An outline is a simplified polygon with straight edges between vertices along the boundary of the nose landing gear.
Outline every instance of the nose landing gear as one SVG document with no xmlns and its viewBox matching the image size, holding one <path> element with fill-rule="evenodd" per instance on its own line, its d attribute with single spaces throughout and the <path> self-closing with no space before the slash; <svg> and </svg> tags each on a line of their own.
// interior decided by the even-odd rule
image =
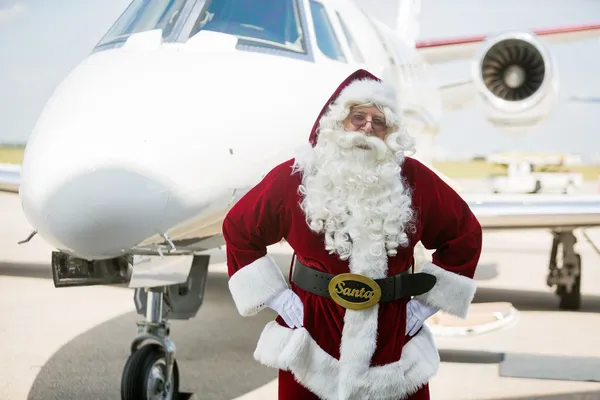
<svg viewBox="0 0 600 400">
<path fill-rule="evenodd" d="M 138 287 L 135 291 L 134 298 L 138 314 L 145 315 L 145 319 L 137 323 L 138 333 L 131 346 L 131 353 L 123 369 L 121 384 L 121 400 L 182 400 L 182 396 L 179 390 L 179 370 L 176 358 L 176 350 L 175 345 L 169 337 L 170 331 L 167 318 L 182 320 L 194 317 L 202 304 L 208 274 L 209 256 L 194 256 L 188 278 L 184 283 L 165 286 L 147 287 Z"/>
<path fill-rule="evenodd" d="M 121 385 L 121 399 L 126 400 L 132 399 L 149 400 L 175 400 L 179 389 L 178 385 L 179 381 L 178 368 L 175 359 L 175 345 L 169 338 L 169 328 L 166 321 L 163 317 L 163 306 L 165 287 L 150 288 L 147 292 L 147 303 L 145 308 L 146 320 L 138 323 L 138 335 L 133 341 L 130 354 L 123 371 Z"/>
<path fill-rule="evenodd" d="M 124 367 L 121 383 L 121 400 L 183 400 L 179 388 L 179 370 L 175 357 L 175 344 L 169 339 L 170 330 L 167 319 L 185 320 L 193 318 L 201 307 L 208 277 L 209 255 L 167 255 L 151 258 L 147 262 L 133 263 L 133 257 L 129 255 L 106 260 L 90 261 L 79 259 L 61 252 L 52 252 L 52 268 L 55 288 L 80 286 L 128 284 L 130 288 L 135 288 L 134 297 L 135 306 L 138 314 L 145 316 L 144 320 L 137 323 L 138 333 L 131 346 L 131 353 Z"/>
</svg>

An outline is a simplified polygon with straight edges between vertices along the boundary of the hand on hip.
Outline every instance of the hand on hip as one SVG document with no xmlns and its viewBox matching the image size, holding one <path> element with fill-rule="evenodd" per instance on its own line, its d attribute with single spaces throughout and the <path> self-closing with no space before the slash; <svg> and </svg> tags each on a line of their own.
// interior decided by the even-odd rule
<svg viewBox="0 0 600 400">
<path fill-rule="evenodd" d="M 303 319 L 304 315 L 303 310 L 303 304 L 299 297 L 290 289 L 287 289 L 277 295 L 267 303 L 267 306 L 277 312 L 283 319 L 290 328 L 294 328 L 303 326 Z"/>
<path fill-rule="evenodd" d="M 406 319 L 406 330 L 405 334 L 409 336 L 413 336 L 422 326 L 427 319 L 439 311 L 439 309 L 425 304 L 415 299 L 411 299 L 407 304 Z"/>
</svg>

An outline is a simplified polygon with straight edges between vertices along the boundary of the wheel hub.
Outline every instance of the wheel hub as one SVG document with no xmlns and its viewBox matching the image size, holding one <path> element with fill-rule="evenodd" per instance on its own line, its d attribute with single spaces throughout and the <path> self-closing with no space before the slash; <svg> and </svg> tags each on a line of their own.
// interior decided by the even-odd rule
<svg viewBox="0 0 600 400">
<path fill-rule="evenodd" d="M 147 394 L 146 398 L 149 400 L 170 400 L 173 396 L 172 389 L 171 391 L 172 385 L 168 385 L 166 382 L 166 364 L 164 360 L 158 360 L 152 367 L 148 376 L 147 385 Z"/>
</svg>

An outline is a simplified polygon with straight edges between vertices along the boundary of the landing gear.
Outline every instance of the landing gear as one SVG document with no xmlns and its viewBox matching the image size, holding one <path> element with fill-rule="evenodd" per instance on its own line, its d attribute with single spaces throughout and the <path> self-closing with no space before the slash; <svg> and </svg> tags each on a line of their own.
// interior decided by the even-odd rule
<svg viewBox="0 0 600 400">
<path fill-rule="evenodd" d="M 169 339 L 170 329 L 166 319 L 189 319 L 195 316 L 202 303 L 207 280 L 209 256 L 194 256 L 187 280 L 183 283 L 151 287 L 137 287 L 134 296 L 135 303 L 138 314 L 145 315 L 145 320 L 138 322 L 138 335 L 133 341 L 131 347 L 131 353 L 124 367 L 121 384 L 121 400 L 128 400 L 177 400 L 179 396 L 179 373 L 176 357 L 176 351 L 174 343 Z"/>
<path fill-rule="evenodd" d="M 572 230 L 567 231 L 553 231 L 553 240 L 550 257 L 549 268 L 549 273 L 547 279 L 547 285 L 550 287 L 556 286 L 555 290 L 560 299 L 559 308 L 565 310 L 579 310 L 581 306 L 581 256 L 575 252 L 575 245 L 577 240 Z"/>
<path fill-rule="evenodd" d="M 180 398 L 179 387 L 179 371 L 175 356 L 175 344 L 169 339 L 170 329 L 166 319 L 186 320 L 192 318 L 196 315 L 202 304 L 207 281 L 210 255 L 173 255 L 149 257 L 145 260 L 134 264 L 134 258 L 129 255 L 106 260 L 90 261 L 81 259 L 59 252 L 52 252 L 52 268 L 55 288 L 65 287 L 103 285 L 120 285 L 127 284 L 131 288 L 135 288 L 134 301 L 138 314 L 145 316 L 144 320 L 137 323 L 138 333 L 131 345 L 131 353 L 124 367 L 121 384 L 121 400 L 176 400 Z"/>
<path fill-rule="evenodd" d="M 125 400 L 134 399 L 147 400 L 158 399 L 173 400 L 177 399 L 179 378 L 178 369 L 175 358 L 175 346 L 169 337 L 169 327 L 163 316 L 164 287 L 150 288 L 147 293 L 146 317 L 145 321 L 138 322 L 138 335 L 134 340 L 131 346 L 131 352 L 123 371 L 121 385 L 121 398 Z"/>
</svg>

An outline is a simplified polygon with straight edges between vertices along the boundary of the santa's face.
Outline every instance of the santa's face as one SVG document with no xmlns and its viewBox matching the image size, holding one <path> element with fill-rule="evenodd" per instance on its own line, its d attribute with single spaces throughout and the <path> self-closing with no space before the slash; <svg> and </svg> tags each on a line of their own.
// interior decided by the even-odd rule
<svg viewBox="0 0 600 400">
<path fill-rule="evenodd" d="M 343 260 L 351 256 L 355 244 L 371 254 L 396 254 L 396 247 L 408 245 L 408 239 L 405 229 L 412 216 L 410 197 L 403 184 L 400 174 L 405 134 L 398 132 L 387 133 L 384 114 L 375 107 L 355 107 L 344 120 L 336 120 L 334 115 L 325 115 L 316 144 L 310 153 L 296 159 L 297 163 L 309 167 L 304 172 L 301 190 L 304 194 L 301 205 L 311 229 L 316 232 L 325 234 L 326 250 L 335 251 Z M 357 127 L 361 117 L 370 122 Z M 351 125 L 350 129 L 346 129 L 347 122 Z"/>
<path fill-rule="evenodd" d="M 369 107 L 359 106 L 355 106 L 350 109 L 349 115 L 344 119 L 343 124 L 345 131 L 358 131 L 370 136 L 374 136 L 384 141 L 387 131 L 386 120 L 385 116 L 378 108 L 373 106 Z"/>
</svg>

